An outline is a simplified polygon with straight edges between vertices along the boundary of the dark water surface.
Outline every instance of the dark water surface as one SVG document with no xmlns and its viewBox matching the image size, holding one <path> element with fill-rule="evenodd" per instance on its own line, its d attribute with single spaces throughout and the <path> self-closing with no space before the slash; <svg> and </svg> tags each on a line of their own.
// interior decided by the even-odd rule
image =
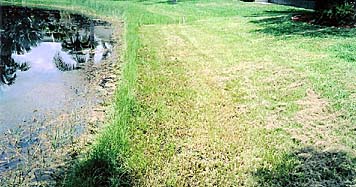
<svg viewBox="0 0 356 187">
<path fill-rule="evenodd" d="M 75 14 L 56 10 L 35 9 L 22 7 L 8 6 L 0 6 L 0 82 L 0 133 L 4 132 L 7 128 L 15 128 L 21 125 L 29 125 L 33 122 L 43 120 L 59 114 L 64 111 L 77 110 L 90 102 L 86 96 L 88 91 L 86 77 L 83 68 L 88 65 L 97 63 L 111 55 L 112 44 L 111 40 L 112 30 L 109 23 Z"/>
</svg>

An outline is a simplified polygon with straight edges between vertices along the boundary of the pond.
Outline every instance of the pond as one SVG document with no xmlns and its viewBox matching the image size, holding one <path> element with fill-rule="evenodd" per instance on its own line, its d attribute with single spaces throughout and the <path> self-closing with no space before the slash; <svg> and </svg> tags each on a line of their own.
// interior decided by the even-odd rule
<svg viewBox="0 0 356 187">
<path fill-rule="evenodd" d="M 15 128 L 22 125 L 30 125 L 34 121 L 47 120 L 45 119 L 59 114 L 63 111 L 67 111 L 76 110 L 88 104 L 88 102 L 95 102 L 85 97 L 88 92 L 85 73 L 83 70 L 87 66 L 98 63 L 102 60 L 108 58 L 112 52 L 112 29 L 109 23 L 97 19 L 93 19 L 80 15 L 57 10 L 50 10 L 11 6 L 1 6 L 0 9 L 1 14 L 0 18 L 0 54 L 0 134 L 9 128 Z"/>
<path fill-rule="evenodd" d="M 65 11 L 43 9 L 13 6 L 0 6 L 0 162 L 0 186 L 13 186 L 47 184 L 43 186 L 53 186 L 57 175 L 68 159 L 78 154 L 80 148 L 88 142 L 105 118 L 107 102 L 115 90 L 116 80 L 116 65 L 114 60 L 116 44 L 113 40 L 114 27 L 110 23 L 97 19 Z"/>
</svg>

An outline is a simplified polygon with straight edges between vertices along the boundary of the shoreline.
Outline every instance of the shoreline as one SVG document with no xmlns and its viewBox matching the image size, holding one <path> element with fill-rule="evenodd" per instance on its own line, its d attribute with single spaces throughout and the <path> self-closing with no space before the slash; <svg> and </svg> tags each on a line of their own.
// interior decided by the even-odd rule
<svg viewBox="0 0 356 187">
<path fill-rule="evenodd" d="M 55 117 L 43 120 L 34 120 L 28 125 L 6 130 L 0 136 L 2 141 L 0 149 L 1 154 L 0 169 L 0 182 L 1 186 L 33 185 L 54 185 L 62 179 L 63 174 L 77 158 L 80 155 L 88 149 L 93 142 L 97 133 L 101 131 L 109 120 L 112 113 L 112 103 L 117 85 L 120 75 L 121 58 L 122 38 L 122 32 L 123 22 L 110 20 L 98 16 L 94 16 L 112 24 L 113 31 L 112 40 L 114 43 L 111 56 L 97 64 L 91 63 L 85 65 L 82 69 L 77 72 L 86 82 L 85 88 L 88 89 L 88 93 L 84 95 L 86 101 L 85 106 L 71 111 L 66 111 Z"/>
</svg>

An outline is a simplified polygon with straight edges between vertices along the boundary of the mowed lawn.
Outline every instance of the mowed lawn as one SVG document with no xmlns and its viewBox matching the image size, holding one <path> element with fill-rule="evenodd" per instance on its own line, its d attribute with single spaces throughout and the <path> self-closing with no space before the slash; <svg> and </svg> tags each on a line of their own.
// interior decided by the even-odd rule
<svg viewBox="0 0 356 187">
<path fill-rule="evenodd" d="M 138 73 L 137 98 L 140 108 L 135 121 L 137 128 L 134 135 L 133 146 L 142 151 L 145 165 L 139 184 L 143 186 L 321 186 L 347 186 L 356 183 L 356 164 L 355 160 L 356 136 L 355 126 L 356 104 L 356 33 L 354 29 L 323 28 L 302 23 L 293 23 L 290 16 L 300 10 L 287 7 L 227 1 L 196 2 L 186 1 L 175 5 L 163 4 L 145 5 L 146 11 L 178 19 L 176 24 L 153 24 L 141 26 L 139 31 L 142 43 Z M 193 17 L 193 22 L 188 17 L 203 14 L 202 18 Z"/>
<path fill-rule="evenodd" d="M 125 19 L 122 78 L 118 89 L 113 113 L 106 130 L 98 136 L 88 157 L 79 162 L 66 182 L 67 186 L 99 186 L 94 184 L 141 186 L 327 186 L 352 186 L 356 184 L 356 29 L 321 27 L 291 20 L 291 16 L 307 10 L 269 4 L 245 3 L 234 0 L 178 0 L 177 5 L 163 0 L 135 1 L 57 0 L 58 6 L 84 9 L 95 14 L 108 16 L 113 19 Z M 53 2 L 49 0 L 16 1 L 22 2 L 53 6 Z"/>
</svg>

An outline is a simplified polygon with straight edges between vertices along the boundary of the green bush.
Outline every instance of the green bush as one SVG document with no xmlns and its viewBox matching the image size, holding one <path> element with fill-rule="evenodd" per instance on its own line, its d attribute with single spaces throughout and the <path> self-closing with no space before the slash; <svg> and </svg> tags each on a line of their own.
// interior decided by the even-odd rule
<svg viewBox="0 0 356 187">
<path fill-rule="evenodd" d="M 316 6 L 316 10 L 318 18 L 318 22 L 322 24 L 331 25 L 351 25 L 355 23 L 356 13 L 355 0 L 325 0 L 321 1 L 317 1 Z"/>
</svg>

